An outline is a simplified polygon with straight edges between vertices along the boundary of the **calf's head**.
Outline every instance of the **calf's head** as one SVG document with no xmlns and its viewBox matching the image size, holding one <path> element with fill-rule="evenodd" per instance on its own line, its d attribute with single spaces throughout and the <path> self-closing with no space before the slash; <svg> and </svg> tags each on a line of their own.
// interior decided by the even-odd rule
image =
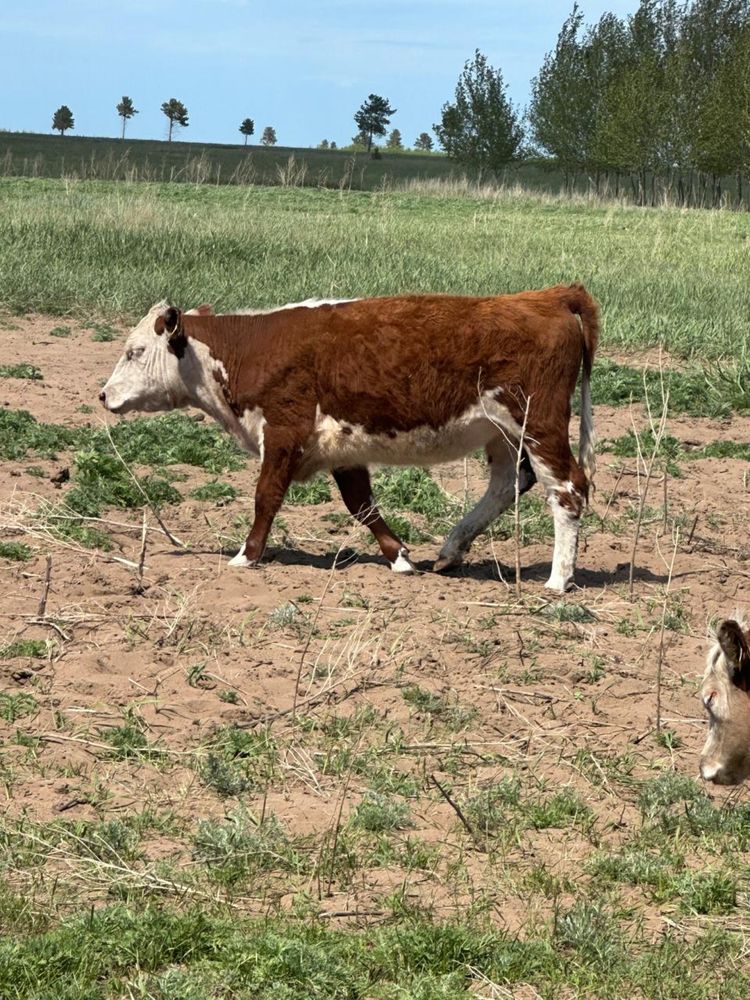
<svg viewBox="0 0 750 1000">
<path fill-rule="evenodd" d="M 702 700 L 708 714 L 709 732 L 700 758 L 700 773 L 705 780 L 724 785 L 737 785 L 750 775 L 750 645 L 750 634 L 745 621 L 726 620 L 721 623 L 717 631 L 715 644 L 709 652 L 701 693 Z"/>
<path fill-rule="evenodd" d="M 99 399 L 109 411 L 120 414 L 135 410 L 144 411 L 162 411 L 185 405 L 190 401 L 180 364 L 186 350 L 187 342 L 183 329 L 181 311 L 162 302 L 155 305 L 130 333 L 125 344 L 125 349 L 112 374 L 100 393 Z M 210 306 L 201 306 L 191 312 L 195 314 L 210 314 Z"/>
</svg>

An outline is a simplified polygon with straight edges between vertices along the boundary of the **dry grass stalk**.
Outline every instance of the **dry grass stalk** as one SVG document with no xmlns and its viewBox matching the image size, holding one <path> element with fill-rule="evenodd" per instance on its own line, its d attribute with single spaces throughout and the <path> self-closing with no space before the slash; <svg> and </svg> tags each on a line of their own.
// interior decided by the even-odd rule
<svg viewBox="0 0 750 1000">
<path fill-rule="evenodd" d="M 520 502 L 520 474 L 521 464 L 524 452 L 524 442 L 528 420 L 531 398 L 527 396 L 525 405 L 524 418 L 517 446 L 515 470 L 514 519 L 515 576 L 515 590 L 517 599 L 521 597 L 521 559 L 520 555 L 521 545 Z"/>
<path fill-rule="evenodd" d="M 187 548 L 186 544 L 173 535 L 166 526 L 157 509 L 150 499 L 137 478 L 117 448 L 112 437 L 109 425 L 101 421 L 110 445 L 115 455 L 142 496 L 145 504 L 151 511 L 162 530 L 171 543 L 183 548 Z"/>
<path fill-rule="evenodd" d="M 659 370 L 660 374 L 661 410 L 658 421 L 654 421 L 644 369 L 644 386 L 645 398 L 650 427 L 653 439 L 653 446 L 647 462 L 642 448 L 641 439 L 634 422 L 631 408 L 630 414 L 638 452 L 637 465 L 639 476 L 639 501 L 630 560 L 628 594 L 632 602 L 634 594 L 634 572 L 638 546 L 649 487 L 666 429 L 668 414 L 669 390 L 664 386 L 663 367 L 660 357 Z M 640 486 L 640 471 L 642 465 L 645 469 L 643 487 Z"/>
</svg>

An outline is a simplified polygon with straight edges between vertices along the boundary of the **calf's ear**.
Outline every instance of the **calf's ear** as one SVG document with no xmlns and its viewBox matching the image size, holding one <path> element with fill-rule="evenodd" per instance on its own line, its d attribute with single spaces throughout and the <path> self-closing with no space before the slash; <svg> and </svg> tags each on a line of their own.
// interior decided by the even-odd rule
<svg viewBox="0 0 750 1000">
<path fill-rule="evenodd" d="M 164 333 L 168 334 L 168 346 L 179 359 L 183 357 L 187 341 L 182 324 L 182 312 L 174 307 L 169 307 L 165 312 L 156 317 L 154 329 L 158 336 Z"/>
<path fill-rule="evenodd" d="M 195 315 L 204 316 L 213 315 L 213 310 L 211 304 L 202 304 L 188 311 L 185 315 Z"/>
<path fill-rule="evenodd" d="M 725 620 L 719 627 L 717 634 L 717 640 L 731 670 L 731 680 L 738 687 L 746 691 L 750 691 L 750 650 L 745 636 L 739 624 L 733 620 Z"/>
</svg>

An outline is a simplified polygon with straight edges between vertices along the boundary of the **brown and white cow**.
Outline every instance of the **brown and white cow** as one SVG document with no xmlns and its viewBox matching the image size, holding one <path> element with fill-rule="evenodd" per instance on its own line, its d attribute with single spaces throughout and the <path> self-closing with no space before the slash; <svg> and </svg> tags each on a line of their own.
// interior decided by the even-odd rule
<svg viewBox="0 0 750 1000">
<path fill-rule="evenodd" d="M 514 501 L 517 447 L 526 417 L 520 491 L 542 482 L 554 515 L 555 541 L 549 588 L 564 592 L 573 580 L 580 517 L 596 462 L 589 382 L 599 329 L 596 303 L 581 285 L 571 285 L 496 297 L 417 295 L 341 301 L 310 301 L 261 312 L 214 316 L 206 306 L 188 313 L 162 303 L 155 305 L 128 337 L 124 353 L 99 398 L 112 413 L 165 410 L 192 404 L 211 415 L 261 460 L 252 530 L 231 565 L 248 567 L 261 559 L 273 520 L 292 481 L 306 479 L 321 470 L 330 470 L 352 515 L 370 528 L 394 571 L 413 571 L 407 548 L 383 520 L 372 497 L 368 465 L 376 463 L 426 466 L 459 459 L 483 447 L 491 469 L 486 495 L 460 521 L 446 539 L 434 568 L 441 570 L 459 564 L 475 538 Z M 582 367 L 579 465 L 571 452 L 568 433 L 572 394 Z"/>
<path fill-rule="evenodd" d="M 739 784 L 750 775 L 750 632 L 747 621 L 740 615 L 738 620 L 731 619 L 721 622 L 716 633 L 716 640 L 709 652 L 700 697 L 708 714 L 709 732 L 700 758 L 700 772 L 704 780 L 723 785 Z"/>
</svg>

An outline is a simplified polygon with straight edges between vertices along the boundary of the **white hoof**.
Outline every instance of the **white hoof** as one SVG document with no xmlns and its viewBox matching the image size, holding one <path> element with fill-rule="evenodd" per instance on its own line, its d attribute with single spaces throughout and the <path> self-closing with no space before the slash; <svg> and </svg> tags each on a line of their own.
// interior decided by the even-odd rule
<svg viewBox="0 0 750 1000">
<path fill-rule="evenodd" d="M 416 572 L 416 568 L 409 559 L 408 556 L 407 550 L 403 549 L 400 549 L 396 560 L 391 565 L 391 570 L 397 573 L 410 574 Z"/>
<path fill-rule="evenodd" d="M 573 579 L 569 578 L 565 579 L 561 577 L 551 576 L 545 584 L 545 588 L 549 590 L 560 594 L 564 594 L 573 588 Z"/>
<path fill-rule="evenodd" d="M 240 567 L 244 568 L 252 565 L 245 555 L 245 544 L 244 542 L 240 550 L 228 563 L 229 566 L 234 567 Z"/>
</svg>

